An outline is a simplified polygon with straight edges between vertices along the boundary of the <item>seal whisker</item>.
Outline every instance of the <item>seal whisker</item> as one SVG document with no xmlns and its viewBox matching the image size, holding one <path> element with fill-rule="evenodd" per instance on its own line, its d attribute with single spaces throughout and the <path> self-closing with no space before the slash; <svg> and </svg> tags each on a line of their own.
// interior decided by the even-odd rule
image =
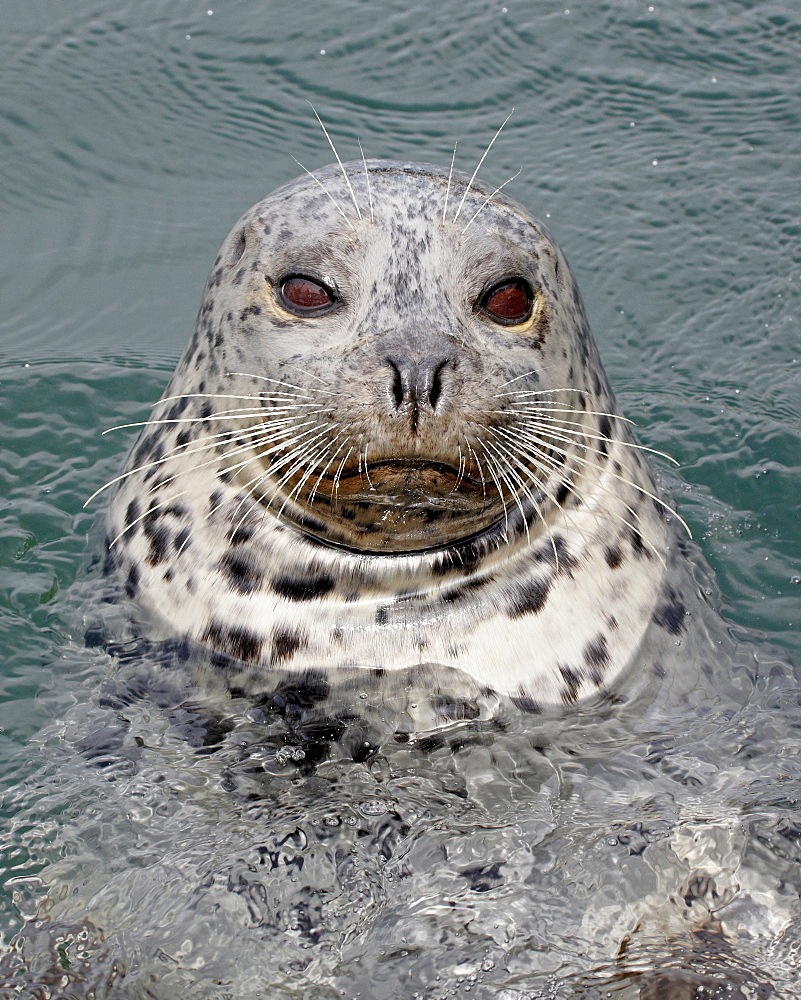
<svg viewBox="0 0 801 1000">
<path fill-rule="evenodd" d="M 251 373 L 228 372 L 227 375 L 232 376 L 238 376 L 256 379 L 269 382 L 298 390 L 302 393 L 307 392 L 315 392 L 338 396 L 341 393 L 331 390 L 323 390 L 311 386 L 301 387 L 288 382 L 272 378 Z"/>
<path fill-rule="evenodd" d="M 295 496 L 299 496 L 304 485 L 313 474 L 318 463 L 324 459 L 331 449 L 336 444 L 336 440 L 332 442 L 329 437 L 311 456 L 305 456 L 304 460 L 309 467 L 295 486 L 287 494 L 278 512 L 279 517 L 283 515 L 284 509 L 289 501 Z"/>
<path fill-rule="evenodd" d="M 197 398 L 210 399 L 234 399 L 260 401 L 266 398 L 273 398 L 264 394 L 252 395 L 245 395 L 221 393 L 194 392 L 165 396 L 150 405 L 155 407 L 163 403 L 185 399 Z M 295 394 L 287 394 L 283 395 L 289 398 L 303 398 Z"/>
<path fill-rule="evenodd" d="M 353 452 L 353 445 L 351 447 L 342 460 L 334 476 L 331 489 L 331 500 L 332 504 L 338 503 L 338 498 L 339 484 L 342 472 L 347 462 L 347 460 Z M 334 495 L 336 492 L 336 499 Z"/>
<path fill-rule="evenodd" d="M 328 197 L 337 209 L 349 227 L 355 232 L 355 228 L 331 193 L 314 174 L 305 167 L 298 159 L 293 156 L 292 158 L 321 189 Z"/>
<path fill-rule="evenodd" d="M 309 496 L 308 503 L 313 506 L 315 497 L 321 482 L 327 471 L 336 460 L 337 457 L 348 442 L 349 436 L 346 432 L 342 432 L 334 443 L 342 441 L 342 443 L 334 452 L 331 458 L 321 471 Z"/>
<path fill-rule="evenodd" d="M 452 157 L 444 201 L 442 217 L 442 224 L 444 227 L 446 220 L 446 215 L 448 202 L 452 179 L 456 153 L 457 143 L 454 143 L 454 147 Z"/>
<path fill-rule="evenodd" d="M 607 469 L 606 474 L 633 488 L 659 505 L 669 514 L 676 517 L 685 529 L 689 538 L 693 538 L 690 528 L 681 516 L 668 504 L 660 498 L 643 487 L 621 475 Z M 595 469 L 595 463 L 573 453 L 573 460 Z M 554 450 L 567 455 L 567 450 L 555 446 Z M 548 442 L 541 439 L 536 439 L 538 443 L 548 446 Z"/>
<path fill-rule="evenodd" d="M 282 459 L 274 463 L 270 463 L 269 468 L 265 468 L 256 476 L 243 485 L 244 495 L 232 513 L 232 519 L 247 499 L 253 499 L 260 483 L 271 477 L 280 469 L 305 453 L 304 449 L 323 434 L 328 432 L 326 428 L 313 438 L 307 439 L 298 450 L 297 444 L 298 438 L 293 438 L 293 446 L 285 454 Z M 272 497 L 294 473 L 298 467 L 297 463 L 277 481 L 266 506 L 271 504 Z M 286 446 L 286 442 L 282 442 L 272 448 L 260 452 L 251 460 L 261 460 L 271 453 L 283 450 Z M 255 502 L 263 504 L 267 495 L 266 491 L 257 498 Z M 247 510 L 235 527 L 236 530 L 241 526 L 247 516 Z"/>
<path fill-rule="evenodd" d="M 197 416 L 178 418 L 170 418 L 154 419 L 113 426 L 102 431 L 101 435 L 124 429 L 139 427 L 188 423 L 193 424 L 212 422 L 216 420 L 241 420 L 246 418 L 263 416 L 265 412 L 264 408 L 240 408 L 242 409 L 217 411 L 207 416 Z M 309 403 L 272 407 L 267 411 L 271 414 L 289 412 L 301 406 L 317 406 L 318 401 Z M 234 428 L 223 433 L 244 433 L 247 429 Z M 325 412 L 319 410 L 311 413 Z"/>
<path fill-rule="evenodd" d="M 554 439 L 569 443 L 580 440 L 583 446 L 592 453 L 598 455 L 605 455 L 604 449 L 587 446 L 584 439 L 598 441 L 610 441 L 623 447 L 656 455 L 669 461 L 676 466 L 680 465 L 672 456 L 634 441 L 626 440 L 617 437 L 613 438 L 594 433 L 578 422 L 535 418 L 530 417 L 520 421 L 520 426 L 529 427 L 536 429 Z M 572 430 L 573 426 L 579 430 Z"/>
<path fill-rule="evenodd" d="M 226 461 L 244 452 L 251 451 L 263 441 L 274 442 L 276 438 L 296 435 L 297 426 L 292 426 L 282 429 L 271 429 L 252 440 L 226 451 L 221 455 L 216 455 L 206 461 L 192 467 L 189 471 L 193 472 L 215 464 L 221 458 Z M 271 451 L 279 450 L 284 447 L 284 443 L 276 443 L 270 449 L 260 451 L 241 462 L 221 468 L 218 474 L 227 475 L 237 471 L 252 462 L 259 460 Z M 187 472 L 182 471 L 158 483 L 158 487 L 168 484 Z M 211 446 L 217 451 L 226 442 L 218 442 Z M 149 492 L 154 492 L 152 487 Z"/>
<path fill-rule="evenodd" d="M 457 492 L 463 477 L 465 468 L 465 461 L 464 454 L 461 447 L 461 444 L 457 442 L 458 453 L 459 457 L 459 462 L 457 471 L 457 475 L 454 486 L 450 492 L 452 494 Z"/>
<path fill-rule="evenodd" d="M 504 479 L 512 492 L 520 512 L 527 539 L 530 545 L 531 540 L 530 531 L 530 519 L 525 510 L 520 499 L 519 492 L 521 492 L 528 498 L 532 505 L 535 514 L 543 524 L 554 554 L 556 571 L 559 572 L 559 554 L 550 527 L 543 514 L 539 504 L 521 476 L 515 472 L 510 462 L 508 449 L 502 446 L 496 446 L 484 440 L 481 446 L 485 448 L 485 456 L 488 462 L 492 461 L 486 453 L 486 448 L 490 447 L 496 454 L 495 469 Z M 537 478 L 531 474 L 531 470 L 522 466 L 529 477 L 533 479 L 534 484 L 542 490 L 542 485 Z M 518 484 L 519 491 L 515 489 L 510 476 L 514 476 Z M 508 476 L 503 470 L 504 464 L 508 471 Z"/>
<path fill-rule="evenodd" d="M 508 544 L 509 521 L 508 520 L 508 506 L 497 473 L 497 469 L 491 458 L 487 453 L 485 443 L 482 439 L 476 442 L 482 449 L 490 476 L 494 483 L 499 494 L 503 508 L 504 522 L 505 527 L 503 534 L 504 543 Z"/>
<path fill-rule="evenodd" d="M 539 374 L 537 369 L 533 369 L 514 377 L 506 382 L 500 384 L 497 388 L 502 388 L 519 380 L 530 376 Z M 561 391 L 558 389 L 554 389 L 550 390 L 541 390 L 544 392 L 554 392 Z"/>
<path fill-rule="evenodd" d="M 560 405 L 559 401 L 541 400 L 513 400 L 509 405 L 513 407 L 523 407 L 527 406 L 551 413 L 563 413 L 592 416 L 604 416 L 615 419 L 632 426 L 636 426 L 633 420 L 625 417 L 618 413 L 603 411 L 571 408 Z"/>
<path fill-rule="evenodd" d="M 349 191 L 358 217 L 361 221 L 362 216 L 360 209 L 347 173 L 329 133 L 321 118 L 312 104 L 308 102 L 323 131 L 336 158 Z"/>
<path fill-rule="evenodd" d="M 300 367 L 300 366 L 293 364 L 287 362 L 286 365 L 299 371 L 306 376 L 316 380 L 320 382 L 324 385 L 328 385 L 328 383 L 314 373 Z"/>
<path fill-rule="evenodd" d="M 455 225 L 466 198 L 479 171 L 483 163 L 499 135 L 513 114 L 515 109 L 513 107 L 509 114 L 497 130 L 479 161 L 473 173 L 460 201 L 453 219 Z"/>
<path fill-rule="evenodd" d="M 532 461 L 536 467 L 543 465 L 556 475 L 557 479 L 572 493 L 577 496 L 574 483 L 563 473 L 562 468 L 555 463 L 553 459 L 539 451 L 532 453 L 525 446 L 521 447 L 518 441 L 517 446 L 521 453 Z M 586 540 L 587 536 L 575 523 L 575 513 L 563 507 L 535 475 L 534 481 L 556 506 L 561 507 L 566 515 L 574 522 L 574 527 Z M 616 511 L 610 509 L 606 512 L 616 520 L 633 530 L 637 530 L 636 526 Z M 665 560 L 656 548 L 642 536 L 642 542 L 655 556 L 665 566 Z M 621 500 L 622 504 L 636 522 L 640 522 L 637 514 L 628 504 Z"/>
<path fill-rule="evenodd" d="M 500 428 L 490 428 L 492 432 L 506 441 L 511 442 L 521 455 L 531 463 L 533 469 L 522 461 L 514 451 L 509 450 L 509 446 L 501 445 L 508 454 L 510 461 L 516 463 L 523 473 L 532 477 L 535 484 L 552 503 L 558 508 L 564 509 L 564 501 L 560 503 L 558 499 L 548 488 L 546 484 L 548 478 L 552 476 L 572 494 L 577 496 L 574 482 L 566 472 L 564 462 L 558 462 L 548 453 L 535 446 L 533 451 L 530 445 L 521 445 L 519 435 L 513 435 Z M 546 481 L 541 480 L 536 473 L 544 473 Z M 565 510 L 566 515 L 571 516 L 572 512 Z M 584 532 L 577 529 L 585 537 Z"/>
<path fill-rule="evenodd" d="M 374 221 L 374 216 L 373 203 L 370 180 L 365 156 L 360 139 L 357 139 L 364 167 L 364 171 L 367 189 L 370 212 L 370 220 L 372 224 Z"/>
<path fill-rule="evenodd" d="M 504 393 L 499 393 L 495 394 L 490 398 L 499 398 L 507 396 L 524 395 L 552 395 L 562 392 L 575 392 L 584 395 L 590 395 L 586 391 L 572 387 L 557 388 L 541 390 L 516 390 Z M 505 386 L 512 383 L 504 383 Z M 502 388 L 502 385 L 497 388 Z M 526 373 L 527 375 L 533 373 Z"/>
<path fill-rule="evenodd" d="M 561 508 L 561 506 L 553 495 L 549 493 L 544 483 L 512 452 L 503 444 L 499 443 L 498 447 L 506 457 L 507 462 L 516 464 L 526 475 L 530 477 L 536 487 L 544 493 L 555 506 Z M 548 536 L 554 555 L 556 570 L 558 574 L 560 568 L 558 550 L 554 540 L 552 531 L 537 501 L 530 491 L 522 478 L 518 477 L 521 484 L 521 488 L 531 502 L 537 516 L 542 523 Z M 527 537 L 530 537 L 527 525 Z"/>
<path fill-rule="evenodd" d="M 290 462 L 294 462 L 275 484 L 266 505 L 272 507 L 272 499 L 275 495 L 292 477 L 299 469 L 303 468 L 310 454 L 315 455 L 323 454 L 329 442 L 327 441 L 315 452 L 312 447 L 314 443 L 320 437 L 328 433 L 328 427 L 314 437 L 307 440 L 300 449 L 295 448 L 289 451 L 283 460 L 274 467 L 280 468 Z M 277 516 L 282 516 L 285 506 L 295 491 L 296 487 L 286 496 Z M 259 501 L 263 503 L 267 495 L 266 492 L 261 494 Z"/>
<path fill-rule="evenodd" d="M 563 483 L 570 492 L 578 496 L 573 481 L 563 473 L 563 466 L 556 462 L 553 457 L 543 452 L 537 446 L 535 452 L 531 452 L 528 446 L 517 444 L 521 453 L 533 461 L 535 465 L 544 467 L 556 476 L 559 481 Z M 635 521 L 639 522 L 640 518 L 631 506 L 607 488 L 603 487 L 604 492 L 612 498 L 616 498 L 629 513 Z M 607 513 L 616 520 L 628 527 L 636 530 L 635 525 L 617 512 L 610 508 Z M 665 561 L 663 557 L 655 547 L 643 537 L 642 542 L 656 557 L 665 566 Z M 574 513 L 562 507 L 566 514 L 572 517 Z M 551 498 L 556 503 L 555 498 Z"/>
<path fill-rule="evenodd" d="M 508 184 L 515 180 L 522 171 L 522 166 L 517 172 L 492 191 L 485 199 L 465 226 L 462 231 L 461 235 L 463 235 L 486 205 Z"/>
<path fill-rule="evenodd" d="M 479 474 L 482 487 L 482 494 L 486 499 L 486 485 L 481 464 L 477 456 L 470 445 L 469 439 L 465 434 L 464 439 L 467 450 L 472 457 L 474 461 Z"/>
<path fill-rule="evenodd" d="M 368 454 L 369 442 L 366 442 L 364 449 L 364 463 L 363 467 L 365 476 L 367 480 L 368 486 L 371 490 L 375 489 L 374 485 L 370 479 L 368 465 L 367 456 Z"/>
</svg>

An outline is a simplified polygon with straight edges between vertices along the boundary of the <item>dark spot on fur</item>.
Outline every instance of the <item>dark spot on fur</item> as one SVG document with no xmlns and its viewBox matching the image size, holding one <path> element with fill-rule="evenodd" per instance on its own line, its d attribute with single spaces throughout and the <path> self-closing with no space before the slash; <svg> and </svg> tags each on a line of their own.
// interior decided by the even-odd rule
<svg viewBox="0 0 801 1000">
<path fill-rule="evenodd" d="M 243 322 L 250 316 L 256 316 L 261 315 L 262 309 L 258 304 L 253 304 L 240 312 L 240 321 Z"/>
<path fill-rule="evenodd" d="M 609 417 L 605 414 L 601 416 L 599 423 L 599 435 L 606 440 L 598 442 L 598 450 L 603 456 L 607 456 L 608 452 L 607 440 L 611 439 L 611 422 Z"/>
<path fill-rule="evenodd" d="M 619 567 L 623 560 L 622 552 L 618 545 L 611 546 L 607 546 L 605 550 L 605 559 L 608 566 L 613 569 Z"/>
<path fill-rule="evenodd" d="M 463 584 L 448 589 L 440 594 L 440 600 L 446 603 L 453 603 L 463 599 L 469 599 L 471 592 L 482 587 L 488 582 L 488 578 L 474 578 L 464 582 Z"/>
<path fill-rule="evenodd" d="M 510 699 L 518 709 L 529 714 L 539 714 L 543 711 L 541 705 L 529 694 L 522 689 L 520 689 L 519 693 Z"/>
<path fill-rule="evenodd" d="M 569 487 L 566 482 L 562 482 L 555 495 L 556 503 L 560 506 L 563 504 L 567 497 L 569 492 Z"/>
<path fill-rule="evenodd" d="M 259 660 L 263 641 L 255 633 L 243 628 L 231 628 L 211 620 L 200 640 L 207 643 L 219 652 L 238 660 L 246 662 L 255 662 Z"/>
<path fill-rule="evenodd" d="M 124 519 L 124 525 L 127 530 L 137 521 L 140 512 L 138 503 L 136 499 L 133 499 L 127 506 Z"/>
<path fill-rule="evenodd" d="M 558 564 L 558 573 L 563 574 L 568 574 L 578 566 L 577 561 L 568 549 L 564 537 L 556 533 L 535 553 L 534 558 L 536 562 L 545 562 L 556 569 Z"/>
<path fill-rule="evenodd" d="M 145 532 L 148 538 L 150 545 L 150 550 L 147 557 L 148 563 L 152 566 L 156 566 L 166 559 L 171 539 L 171 534 L 164 526 L 154 525 L 146 525 Z"/>
<path fill-rule="evenodd" d="M 314 517 L 308 514 L 304 514 L 297 517 L 296 522 L 302 527 L 312 532 L 324 535 L 328 533 L 328 527 L 325 523 Z"/>
<path fill-rule="evenodd" d="M 140 575 L 136 565 L 131 565 L 130 569 L 125 582 L 124 589 L 128 597 L 133 598 L 137 593 Z"/>
<path fill-rule="evenodd" d="M 308 645 L 308 640 L 301 632 L 285 628 L 276 628 L 273 633 L 271 657 L 273 663 L 278 663 L 291 659 L 294 654 Z"/>
<path fill-rule="evenodd" d="M 633 551 L 637 556 L 651 558 L 651 554 L 645 545 L 638 529 L 630 526 L 625 530 Z"/>
<path fill-rule="evenodd" d="M 225 577 L 231 589 L 243 595 L 251 593 L 260 589 L 263 578 L 261 571 L 255 567 L 247 556 L 237 552 L 228 551 L 219 561 L 218 568 Z"/>
<path fill-rule="evenodd" d="M 551 584 L 553 578 L 545 578 L 540 580 L 530 581 L 516 587 L 511 596 L 506 611 L 507 616 L 511 618 L 521 617 L 528 614 L 538 614 L 546 604 Z"/>
<path fill-rule="evenodd" d="M 671 634 L 676 635 L 684 630 L 686 609 L 683 603 L 678 599 L 678 595 L 673 590 L 669 588 L 666 602 L 655 611 L 653 617 L 654 622 L 665 629 Z"/>
<path fill-rule="evenodd" d="M 562 701 L 566 704 L 574 704 L 578 698 L 578 694 L 581 684 L 581 676 L 571 668 L 560 665 L 558 668 L 565 683 L 565 687 L 561 693 Z"/>
<path fill-rule="evenodd" d="M 587 643 L 583 651 L 583 658 L 589 670 L 591 679 L 597 685 L 601 685 L 603 678 L 603 671 L 609 662 L 610 657 L 605 636 L 599 633 L 594 639 Z"/>
<path fill-rule="evenodd" d="M 250 540 L 254 533 L 254 529 L 250 526 L 243 524 L 238 524 L 227 532 L 226 537 L 229 542 L 235 546 L 240 545 Z"/>
<path fill-rule="evenodd" d="M 207 401 L 202 404 L 200 411 L 200 416 L 205 419 L 211 416 L 212 410 L 211 402 Z"/>
<path fill-rule="evenodd" d="M 334 589 L 335 581 L 331 576 L 321 575 L 316 577 L 302 578 L 294 578 L 283 576 L 276 578 L 271 584 L 273 590 L 277 593 L 291 601 L 306 601 L 322 597 Z"/>
<path fill-rule="evenodd" d="M 176 535 L 174 540 L 175 552 L 182 551 L 188 546 L 191 533 L 189 527 L 183 527 Z"/>
<path fill-rule="evenodd" d="M 389 616 L 387 606 L 379 606 L 375 615 L 375 621 L 377 625 L 381 626 L 386 624 Z"/>
<path fill-rule="evenodd" d="M 106 538 L 105 547 L 105 555 L 102 572 L 104 576 L 107 576 L 114 572 L 118 564 L 117 556 L 115 552 L 111 547 L 110 543 L 110 539 Z"/>
</svg>

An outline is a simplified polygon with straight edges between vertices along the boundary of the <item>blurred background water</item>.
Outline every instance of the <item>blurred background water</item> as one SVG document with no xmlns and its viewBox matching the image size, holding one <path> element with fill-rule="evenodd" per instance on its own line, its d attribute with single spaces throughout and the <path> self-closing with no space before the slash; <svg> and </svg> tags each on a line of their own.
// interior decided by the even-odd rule
<svg viewBox="0 0 801 1000">
<path fill-rule="evenodd" d="M 1 737 L 7 774 L 16 748 L 64 708 L 56 662 L 69 627 L 65 593 L 97 551 L 96 510 L 82 510 L 83 499 L 115 473 L 130 439 L 123 432 L 100 438 L 102 428 L 148 415 L 190 334 L 205 276 L 224 235 L 244 209 L 299 172 L 294 157 L 311 169 L 333 158 L 308 103 L 320 112 L 344 159 L 358 157 L 358 136 L 367 155 L 448 164 L 457 139 L 457 165 L 470 172 L 511 107 L 515 113 L 482 168 L 482 179 L 497 185 L 522 168 L 507 190 L 549 225 L 575 270 L 606 368 L 626 414 L 637 421 L 642 442 L 675 455 L 682 469 L 666 473 L 677 503 L 718 577 L 727 617 L 774 640 L 801 663 L 801 7 L 790 0 L 652 0 L 340 0 L 294 1 L 197 0 L 5 0 L 0 9 L 0 283 L 0 405 L 3 411 L 0 533 Z"/>
</svg>

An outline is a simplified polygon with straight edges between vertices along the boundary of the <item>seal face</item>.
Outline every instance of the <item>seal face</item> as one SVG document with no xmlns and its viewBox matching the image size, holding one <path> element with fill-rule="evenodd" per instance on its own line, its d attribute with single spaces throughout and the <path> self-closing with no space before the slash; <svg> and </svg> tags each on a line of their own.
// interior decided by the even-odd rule
<svg viewBox="0 0 801 1000">
<path fill-rule="evenodd" d="M 321 169 L 278 190 L 245 214 L 228 236 L 212 269 L 192 339 L 118 481 L 108 518 L 111 560 L 157 630 L 195 640 L 260 671 L 352 668 L 396 670 L 428 663 L 458 669 L 478 684 L 532 707 L 577 700 L 607 686 L 632 660 L 652 619 L 679 630 L 683 607 L 666 599 L 662 582 L 669 536 L 655 486 L 609 390 L 570 268 L 546 229 L 513 200 L 429 165 L 368 161 Z"/>
</svg>

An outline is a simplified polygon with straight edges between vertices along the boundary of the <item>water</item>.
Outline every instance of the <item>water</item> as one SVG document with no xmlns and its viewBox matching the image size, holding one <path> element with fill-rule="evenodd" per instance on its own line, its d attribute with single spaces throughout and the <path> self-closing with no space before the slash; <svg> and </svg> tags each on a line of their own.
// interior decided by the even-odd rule
<svg viewBox="0 0 801 1000">
<path fill-rule="evenodd" d="M 481 170 L 496 185 L 523 168 L 509 190 L 550 225 L 577 273 L 602 356 L 625 412 L 639 423 L 642 442 L 675 455 L 682 469 L 664 475 L 716 575 L 737 644 L 721 633 L 721 661 L 746 665 L 752 649 L 735 629 L 747 628 L 801 661 L 801 323 L 800 195 L 801 17 L 792 3 L 482 3 L 172 4 L 6 3 L 0 45 L 3 78 L 0 376 L 4 409 L 2 559 L 3 700 L 0 710 L 6 886 L 1 917 L 7 940 L 35 904 L 39 868 L 54 887 L 72 885 L 97 928 L 116 915 L 114 943 L 133 971 L 109 995 L 140 996 L 148 972 L 181 984 L 181 996 L 424 996 L 450 993 L 500 997 L 588 995 L 614 973 L 613 951 L 639 917 L 700 869 L 725 893 L 750 899 L 741 923 L 757 942 L 719 960 L 729 970 L 759 963 L 780 996 L 791 996 L 798 946 L 797 700 L 788 681 L 770 683 L 771 647 L 758 646 L 754 689 L 699 731 L 655 748 L 631 718 L 613 716 L 601 733 L 580 715 L 564 732 L 539 734 L 516 722 L 503 737 L 486 733 L 464 752 L 394 746 L 375 764 L 357 767 L 335 748 L 321 769 L 283 758 L 284 741 L 240 706 L 218 752 L 198 759 L 186 735 L 206 725 L 170 715 L 187 697 L 183 680 L 171 695 L 125 708 L 125 736 L 110 741 L 108 768 L 91 768 L 75 749 L 121 713 L 96 701 L 98 686 L 114 682 L 115 663 L 82 645 L 102 585 L 86 569 L 99 550 L 96 515 L 82 500 L 117 471 L 130 438 L 98 430 L 148 414 L 188 337 L 206 272 L 224 234 L 242 211 L 271 188 L 332 157 L 306 101 L 317 107 L 344 155 L 388 156 L 447 163 L 458 138 L 458 165 L 470 171 L 512 105 L 516 112 Z M 220 926 L 236 929 L 240 947 L 219 947 Z M 173 925 L 177 934 L 154 946 L 155 929 Z M 89 949 L 94 969 L 106 962 L 99 944 Z M 291 882 L 298 857 L 306 858 L 303 877 Z"/>
</svg>

